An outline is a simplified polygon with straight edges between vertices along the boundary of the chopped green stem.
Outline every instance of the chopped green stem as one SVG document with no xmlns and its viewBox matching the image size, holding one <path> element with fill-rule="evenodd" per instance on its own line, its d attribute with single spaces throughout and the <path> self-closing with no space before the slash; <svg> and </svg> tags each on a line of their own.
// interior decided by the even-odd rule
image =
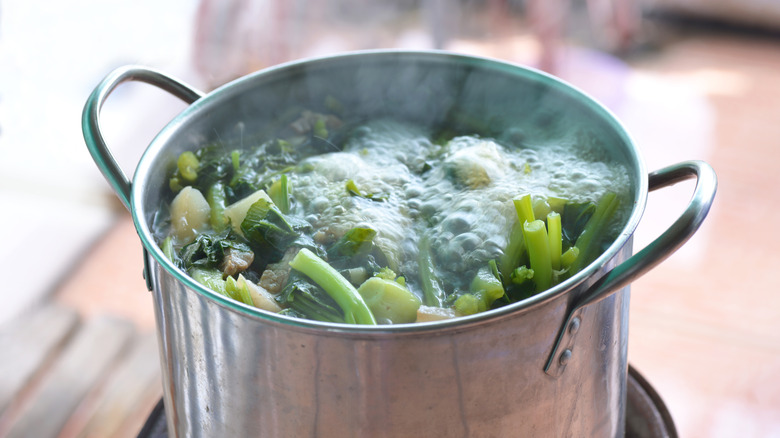
<svg viewBox="0 0 780 438">
<path fill-rule="evenodd" d="M 223 214 L 226 206 L 226 196 L 224 183 L 218 181 L 208 189 L 206 198 L 210 208 L 210 224 L 215 231 L 219 233 L 226 229 L 229 224 L 228 218 Z"/>
<path fill-rule="evenodd" d="M 190 270 L 189 275 L 196 281 L 214 291 L 226 296 L 230 296 L 226 289 L 226 282 L 223 280 L 221 271 L 195 268 Z"/>
<path fill-rule="evenodd" d="M 345 322 L 350 323 L 376 325 L 376 320 L 363 299 L 351 283 L 326 262 L 307 249 L 303 248 L 296 255 L 290 263 L 291 267 L 307 276 L 329 294 L 344 312 Z"/>
<path fill-rule="evenodd" d="M 240 151 L 236 150 L 231 152 L 231 162 L 233 169 L 234 173 L 238 171 L 240 167 Z"/>
<path fill-rule="evenodd" d="M 554 270 L 561 270 L 562 240 L 561 216 L 554 211 L 547 214 L 547 230 L 550 253 L 550 258 L 553 271 Z"/>
<path fill-rule="evenodd" d="M 523 233 L 523 225 L 522 221 L 518 221 L 513 226 L 509 237 L 509 241 L 504 251 L 499 260 L 499 270 L 505 279 L 509 278 L 511 273 L 519 264 L 525 253 L 525 249 Z"/>
<path fill-rule="evenodd" d="M 288 179 L 286 174 L 282 174 L 279 179 L 274 182 L 268 190 L 268 195 L 283 214 L 288 214 L 290 209 L 290 196 Z"/>
<path fill-rule="evenodd" d="M 616 193 L 608 192 L 599 201 L 593 214 L 588 221 L 584 229 L 578 238 L 575 245 L 579 249 L 580 254 L 571 266 L 572 274 L 574 274 L 582 269 L 597 257 L 600 250 L 600 244 L 615 212 L 619 204 Z"/>
<path fill-rule="evenodd" d="M 524 224 L 524 233 L 526 245 L 529 254 L 530 266 L 534 273 L 533 280 L 536 285 L 536 292 L 539 293 L 547 289 L 551 286 L 552 278 L 552 269 L 549 245 L 546 228 L 544 222 L 540 220 L 535 220 Z"/>
<path fill-rule="evenodd" d="M 419 245 L 418 262 L 418 266 L 420 273 L 421 286 L 423 291 L 423 301 L 426 306 L 439 307 L 441 308 L 447 295 L 439 283 L 436 275 L 434 263 L 433 263 L 429 237 L 424 235 L 420 240 Z"/>
<path fill-rule="evenodd" d="M 579 250 L 576 246 L 572 246 L 566 251 L 561 255 L 561 267 L 564 269 L 568 268 L 575 262 L 579 255 Z"/>
<path fill-rule="evenodd" d="M 254 305 L 250 294 L 247 285 L 244 283 L 240 285 L 238 283 L 233 277 L 228 276 L 226 280 L 226 288 L 227 295 L 235 300 L 251 306 Z"/>
<path fill-rule="evenodd" d="M 175 251 L 172 240 L 172 236 L 167 236 L 162 242 L 160 246 L 164 254 L 171 262 L 175 262 Z"/>
<path fill-rule="evenodd" d="M 531 222 L 535 220 L 533 208 L 532 201 L 530 194 L 526 194 L 519 199 L 515 199 L 513 202 L 520 222 L 521 224 L 525 224 L 525 222 Z"/>
</svg>

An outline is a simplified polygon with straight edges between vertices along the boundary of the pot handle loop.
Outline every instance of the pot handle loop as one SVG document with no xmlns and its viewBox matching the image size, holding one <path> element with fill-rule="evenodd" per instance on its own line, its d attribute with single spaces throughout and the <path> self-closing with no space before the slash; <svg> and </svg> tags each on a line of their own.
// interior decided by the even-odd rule
<svg viewBox="0 0 780 438">
<path fill-rule="evenodd" d="M 203 94 L 181 81 L 149 68 L 134 66 L 126 66 L 117 69 L 110 73 L 95 89 L 87 100 L 82 116 L 82 130 L 86 144 L 93 159 L 126 208 L 131 211 L 130 195 L 131 191 L 131 182 L 119 166 L 109 150 L 101 133 L 99 115 L 102 107 L 107 98 L 115 88 L 124 82 L 131 81 L 138 81 L 153 85 L 170 93 L 189 104 L 201 98 Z"/>
<path fill-rule="evenodd" d="M 572 306 L 559 333 L 551 353 L 543 370 L 548 374 L 555 377 L 560 376 L 571 358 L 574 338 L 580 323 L 579 315 L 584 307 L 602 300 L 648 272 L 675 252 L 697 231 L 710 210 L 717 188 L 717 177 L 711 166 L 702 161 L 686 161 L 649 173 L 649 190 L 651 191 L 672 185 L 687 179 L 696 178 L 697 182 L 693 195 L 682 215 L 664 232 L 651 243 L 597 280 Z"/>
</svg>

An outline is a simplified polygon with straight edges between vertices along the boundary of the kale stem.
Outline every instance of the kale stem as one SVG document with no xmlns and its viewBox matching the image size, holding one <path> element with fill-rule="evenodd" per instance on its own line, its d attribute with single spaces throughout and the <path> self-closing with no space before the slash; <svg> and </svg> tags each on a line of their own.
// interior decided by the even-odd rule
<svg viewBox="0 0 780 438">
<path fill-rule="evenodd" d="M 611 192 L 607 192 L 599 201 L 593 214 L 588 221 L 579 237 L 578 237 L 575 245 L 579 250 L 579 255 L 571 267 L 571 275 L 575 274 L 596 258 L 600 249 L 600 245 L 609 224 L 619 204 L 616 193 Z"/>
<path fill-rule="evenodd" d="M 537 288 L 536 292 L 539 293 L 549 288 L 552 281 L 552 268 L 549 245 L 546 228 L 544 222 L 540 220 L 535 220 L 524 224 L 524 234 L 526 245 L 528 251 L 531 269 L 534 271 L 533 280 Z"/>
<path fill-rule="evenodd" d="M 561 216 L 555 212 L 550 212 L 547 216 L 547 229 L 551 264 L 553 270 L 561 270 L 562 239 Z"/>
<path fill-rule="evenodd" d="M 523 226 L 526 222 L 531 222 L 535 220 L 532 202 L 530 194 L 526 194 L 519 199 L 515 199 L 513 202 L 520 222 Z"/>
<path fill-rule="evenodd" d="M 329 294 L 344 312 L 345 322 L 359 324 L 376 325 L 376 320 L 361 296 L 348 280 L 326 262 L 307 249 L 303 247 L 288 264 L 294 269 L 302 273 L 308 277 Z"/>
<path fill-rule="evenodd" d="M 229 222 L 228 218 L 223 214 L 226 206 L 226 197 L 224 184 L 220 181 L 218 181 L 210 187 L 207 192 L 206 198 L 210 208 L 210 223 L 212 227 L 216 232 L 220 232 L 227 228 Z"/>
<path fill-rule="evenodd" d="M 423 291 L 423 301 L 426 306 L 437 307 L 442 307 L 446 294 L 439 283 L 436 275 L 435 268 L 433 263 L 429 237 L 427 236 L 422 236 L 419 243 L 418 266 L 420 273 L 421 286 Z"/>
</svg>

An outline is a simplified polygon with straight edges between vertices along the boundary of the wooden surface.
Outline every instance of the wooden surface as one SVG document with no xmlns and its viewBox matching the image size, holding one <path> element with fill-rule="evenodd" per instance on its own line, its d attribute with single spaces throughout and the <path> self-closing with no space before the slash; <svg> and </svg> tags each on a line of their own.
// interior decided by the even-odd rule
<svg viewBox="0 0 780 438">
<path fill-rule="evenodd" d="M 47 304 L 0 328 L 0 350 L 4 353 L 0 365 L 0 435 L 10 438 L 39 437 L 135 437 L 161 393 L 160 374 L 156 340 L 152 334 L 140 334 L 130 321 L 103 315 L 82 319 L 74 309 L 52 304 Z"/>
</svg>

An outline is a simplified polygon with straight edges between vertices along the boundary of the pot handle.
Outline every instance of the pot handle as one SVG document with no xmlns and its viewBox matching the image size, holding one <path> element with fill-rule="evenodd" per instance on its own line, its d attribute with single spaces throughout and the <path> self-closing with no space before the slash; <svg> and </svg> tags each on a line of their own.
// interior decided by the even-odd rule
<svg viewBox="0 0 780 438">
<path fill-rule="evenodd" d="M 713 167 L 702 161 L 686 161 L 649 173 L 649 190 L 653 191 L 692 178 L 698 179 L 693 195 L 682 215 L 664 232 L 651 243 L 597 280 L 572 306 L 559 333 L 554 346 L 544 368 L 544 372 L 556 378 L 561 375 L 572 356 L 574 338 L 579 328 L 581 311 L 584 307 L 602 300 L 648 272 L 679 249 L 699 228 L 709 211 L 717 189 L 717 179 Z"/>
<path fill-rule="evenodd" d="M 126 208 L 131 211 L 130 195 L 131 191 L 131 183 L 114 158 L 105 142 L 101 133 L 99 119 L 100 111 L 107 98 L 116 87 L 127 81 L 138 81 L 153 85 L 168 92 L 190 104 L 202 97 L 203 93 L 193 88 L 179 80 L 152 69 L 135 66 L 125 66 L 115 70 L 105 77 L 95 89 L 87 100 L 82 116 L 82 130 L 86 144 L 93 159 Z"/>
</svg>

